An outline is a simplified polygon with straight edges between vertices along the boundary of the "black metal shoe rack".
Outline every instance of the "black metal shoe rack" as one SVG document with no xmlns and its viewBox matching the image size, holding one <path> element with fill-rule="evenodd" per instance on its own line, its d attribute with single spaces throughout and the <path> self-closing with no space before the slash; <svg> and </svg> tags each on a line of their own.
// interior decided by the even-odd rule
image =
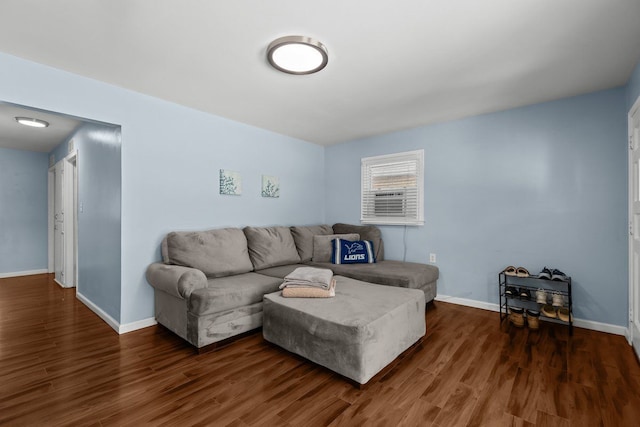
<svg viewBox="0 0 640 427">
<path fill-rule="evenodd" d="M 540 278 L 535 276 L 523 277 L 511 276 L 501 272 L 499 276 L 500 324 L 508 317 L 509 311 L 509 307 L 517 307 L 540 311 L 540 318 L 567 325 L 569 329 L 569 334 L 573 336 L 572 285 L 571 277 L 567 276 L 562 280 L 552 280 Z M 542 304 L 536 303 L 536 291 L 539 289 L 544 289 L 550 297 L 554 292 L 562 294 L 564 301 L 563 307 L 569 309 L 569 321 L 565 322 L 558 318 L 547 317 L 542 312 Z M 529 298 L 523 298 L 518 295 L 513 296 L 505 294 L 507 287 L 513 287 L 520 291 L 520 289 L 527 289 L 532 297 Z M 547 304 L 551 304 L 547 296 Z"/>
</svg>

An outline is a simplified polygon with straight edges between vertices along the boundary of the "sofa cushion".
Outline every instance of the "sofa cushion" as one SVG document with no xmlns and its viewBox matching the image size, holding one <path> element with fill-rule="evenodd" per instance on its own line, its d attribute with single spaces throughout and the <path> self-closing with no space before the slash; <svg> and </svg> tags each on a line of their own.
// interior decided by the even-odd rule
<svg viewBox="0 0 640 427">
<path fill-rule="evenodd" d="M 245 227 L 244 232 L 248 241 L 249 256 L 253 265 L 256 270 L 282 265 L 300 263 L 300 258 L 292 235 L 289 227 Z"/>
<path fill-rule="evenodd" d="M 287 264 L 287 265 L 272 267 L 265 269 L 255 271 L 257 273 L 272 277 L 276 277 L 284 280 L 284 277 L 292 273 L 295 269 L 299 267 L 303 267 L 308 266 L 305 264 Z"/>
<path fill-rule="evenodd" d="M 371 264 L 344 264 L 318 263 L 312 262 L 307 264 L 314 266 L 331 269 L 335 275 L 340 275 L 375 284 L 409 288 L 422 288 L 427 284 L 436 281 L 439 275 L 439 271 L 437 267 L 424 264 L 386 260 Z"/>
<path fill-rule="evenodd" d="M 246 273 L 233 276 L 209 279 L 206 288 L 196 290 L 192 292 L 187 304 L 189 312 L 198 316 L 235 309 L 239 307 L 248 306 L 262 301 L 264 295 L 269 293 L 276 292 L 282 282 L 281 279 L 267 276 L 255 273 Z"/>
<path fill-rule="evenodd" d="M 291 227 L 291 232 L 293 237 L 300 257 L 302 262 L 306 262 L 311 260 L 313 255 L 313 239 L 314 235 L 328 235 L 333 234 L 333 230 L 331 226 L 327 225 L 317 225 L 315 226 L 295 226 Z"/>
<path fill-rule="evenodd" d="M 339 238 L 332 240 L 332 251 L 331 262 L 334 264 L 345 264 L 368 263 L 375 263 L 374 249 L 371 241 L 361 240 L 352 241 Z"/>
<path fill-rule="evenodd" d="M 356 233 L 360 235 L 360 239 L 372 241 L 374 247 L 376 259 L 378 262 L 384 260 L 384 247 L 381 232 L 379 228 L 373 225 L 360 226 L 341 223 L 337 223 L 332 226 L 334 232 L 339 234 L 350 233 Z"/>
<path fill-rule="evenodd" d="M 319 235 L 314 236 L 313 241 L 313 253 L 312 262 L 331 262 L 332 250 L 332 240 L 339 238 L 347 240 L 360 240 L 360 235 L 353 233 L 349 234 L 341 234 Z"/>
<path fill-rule="evenodd" d="M 226 228 L 203 231 L 181 232 L 172 232 L 167 235 L 166 241 L 167 263 L 200 269 L 207 277 L 220 277 L 249 272 L 253 270 L 247 247 L 247 241 L 241 229 L 235 228 Z"/>
</svg>

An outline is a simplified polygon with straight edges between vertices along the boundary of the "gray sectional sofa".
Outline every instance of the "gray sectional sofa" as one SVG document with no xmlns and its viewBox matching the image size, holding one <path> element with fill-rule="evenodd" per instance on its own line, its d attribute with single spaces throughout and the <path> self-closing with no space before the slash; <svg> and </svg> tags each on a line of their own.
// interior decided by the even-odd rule
<svg viewBox="0 0 640 427">
<path fill-rule="evenodd" d="M 163 260 L 148 267 L 146 276 L 149 283 L 154 287 L 156 320 L 161 324 L 199 349 L 214 344 L 221 344 L 234 337 L 262 326 L 263 295 L 277 291 L 285 276 L 301 265 L 308 265 L 331 269 L 334 274 L 374 284 L 418 289 L 423 290 L 427 304 L 436 297 L 436 284 L 439 274 L 437 267 L 431 265 L 384 260 L 384 246 L 379 228 L 372 226 L 360 226 L 344 224 L 314 226 L 229 228 L 190 232 L 171 232 L 164 238 L 161 248 Z M 373 242 L 377 262 L 373 264 L 331 264 L 330 259 L 330 242 L 337 235 L 357 240 L 369 240 Z"/>
</svg>

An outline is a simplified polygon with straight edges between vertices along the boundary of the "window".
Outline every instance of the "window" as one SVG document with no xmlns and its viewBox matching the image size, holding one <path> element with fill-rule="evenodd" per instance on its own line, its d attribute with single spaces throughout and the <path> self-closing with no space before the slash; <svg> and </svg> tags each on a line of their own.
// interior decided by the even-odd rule
<svg viewBox="0 0 640 427">
<path fill-rule="evenodd" d="M 361 162 L 361 222 L 369 224 L 410 225 L 424 225 L 423 211 L 424 155 L 424 150 L 417 150 L 408 152 L 364 158 Z"/>
</svg>

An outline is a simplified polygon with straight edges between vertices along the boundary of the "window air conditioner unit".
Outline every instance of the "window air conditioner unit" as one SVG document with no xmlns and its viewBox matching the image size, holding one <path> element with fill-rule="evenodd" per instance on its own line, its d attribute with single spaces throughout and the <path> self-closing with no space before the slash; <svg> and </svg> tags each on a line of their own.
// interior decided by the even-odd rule
<svg viewBox="0 0 640 427">
<path fill-rule="evenodd" d="M 374 203 L 374 214 L 381 217 L 404 216 L 405 212 L 405 194 L 401 191 L 394 191 L 390 192 L 380 192 L 375 194 Z"/>
</svg>

